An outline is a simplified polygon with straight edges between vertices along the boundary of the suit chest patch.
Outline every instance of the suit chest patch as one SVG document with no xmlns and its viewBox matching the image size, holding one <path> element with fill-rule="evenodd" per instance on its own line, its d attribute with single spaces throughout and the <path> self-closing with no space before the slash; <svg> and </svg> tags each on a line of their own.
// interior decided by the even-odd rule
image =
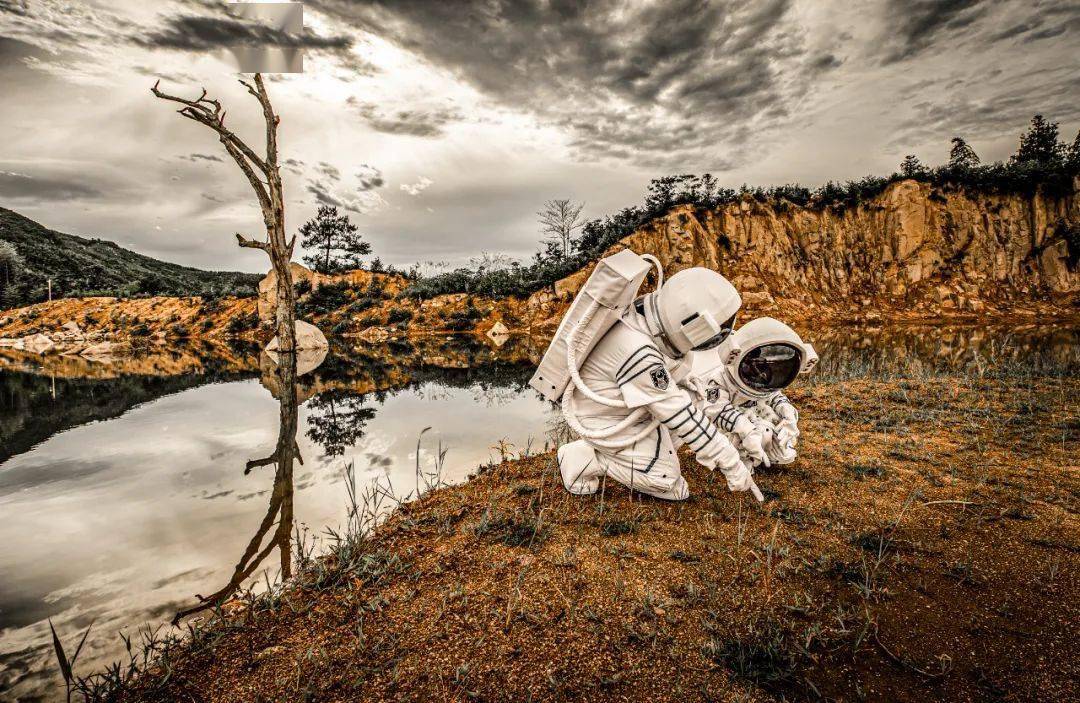
<svg viewBox="0 0 1080 703">
<path fill-rule="evenodd" d="M 653 385 L 660 390 L 666 390 L 669 386 L 670 380 L 667 371 L 662 367 L 656 367 L 650 371 L 650 374 Z"/>
<path fill-rule="evenodd" d="M 718 386 L 710 386 L 706 391 L 706 397 L 708 402 L 713 403 L 718 402 L 720 390 Z"/>
</svg>

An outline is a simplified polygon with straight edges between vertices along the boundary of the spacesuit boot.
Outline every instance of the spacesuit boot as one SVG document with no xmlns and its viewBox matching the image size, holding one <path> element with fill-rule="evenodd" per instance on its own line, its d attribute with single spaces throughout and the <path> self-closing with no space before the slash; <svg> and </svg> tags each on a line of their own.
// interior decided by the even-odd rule
<svg viewBox="0 0 1080 703">
<path fill-rule="evenodd" d="M 603 471 L 595 451 L 585 440 L 578 440 L 560 446 L 557 452 L 558 462 L 563 483 L 566 490 L 575 495 L 591 495 L 599 489 L 600 481 Z"/>
</svg>

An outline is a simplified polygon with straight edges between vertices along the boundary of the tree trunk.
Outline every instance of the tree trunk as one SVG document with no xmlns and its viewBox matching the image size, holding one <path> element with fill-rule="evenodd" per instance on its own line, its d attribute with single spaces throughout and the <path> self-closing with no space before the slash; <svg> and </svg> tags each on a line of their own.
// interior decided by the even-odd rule
<svg viewBox="0 0 1080 703">
<path fill-rule="evenodd" d="M 156 97 L 184 105 L 177 113 L 215 131 L 226 150 L 246 176 L 258 199 L 263 216 L 266 233 L 266 241 L 253 240 L 236 233 L 239 247 L 262 249 L 270 257 L 272 269 L 276 274 L 276 328 L 280 354 L 291 355 L 295 353 L 295 295 L 290 265 L 296 238 L 287 241 L 285 233 L 284 199 L 278 161 L 277 130 L 280 119 L 274 112 L 261 75 L 256 72 L 253 83 L 240 80 L 250 94 L 258 99 L 264 116 L 266 148 L 265 157 L 261 157 L 225 125 L 225 113 L 220 102 L 207 97 L 205 88 L 199 98 L 191 100 L 166 94 L 157 89 L 160 81 L 153 86 L 152 92 Z"/>
</svg>

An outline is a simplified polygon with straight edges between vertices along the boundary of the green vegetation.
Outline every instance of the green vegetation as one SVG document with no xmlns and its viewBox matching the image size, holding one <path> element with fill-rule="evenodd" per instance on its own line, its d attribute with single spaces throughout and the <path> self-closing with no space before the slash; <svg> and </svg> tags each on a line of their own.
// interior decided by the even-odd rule
<svg viewBox="0 0 1080 703">
<path fill-rule="evenodd" d="M 584 224 L 578 237 L 571 240 L 572 251 L 564 256 L 561 246 L 549 246 L 536 254 L 531 264 L 522 266 L 462 268 L 429 277 L 417 278 L 401 295 L 423 299 L 445 294 L 466 292 L 496 297 L 527 296 L 586 266 L 616 242 L 678 205 L 688 205 L 705 212 L 746 198 L 784 208 L 793 205 L 816 210 L 853 208 L 883 192 L 888 186 L 900 180 L 913 179 L 930 184 L 945 191 L 964 189 L 976 192 L 1030 195 L 1040 191 L 1056 196 L 1071 192 L 1073 178 L 1080 174 L 1080 133 L 1069 147 L 1058 139 L 1058 126 L 1036 114 L 1028 131 L 1021 135 L 1019 151 L 1008 161 L 984 164 L 962 138 L 953 138 L 949 162 L 936 168 L 925 167 L 914 155 L 906 156 L 897 172 L 887 177 L 868 176 L 843 183 L 830 181 L 813 190 L 798 184 L 751 188 L 745 185 L 738 190 L 721 187 L 713 175 L 670 175 L 650 181 L 643 205 L 625 208 L 616 214 Z"/>
<path fill-rule="evenodd" d="M 0 308 L 17 307 L 46 300 L 48 295 L 48 279 L 52 281 L 53 298 L 98 295 L 122 296 L 155 295 L 253 296 L 260 277 L 256 274 L 206 271 L 165 262 L 124 249 L 109 241 L 88 239 L 51 230 L 10 210 L 0 207 L 0 244 L 7 253 L 0 261 Z M 15 251 L 14 257 L 10 256 L 9 248 Z"/>
</svg>

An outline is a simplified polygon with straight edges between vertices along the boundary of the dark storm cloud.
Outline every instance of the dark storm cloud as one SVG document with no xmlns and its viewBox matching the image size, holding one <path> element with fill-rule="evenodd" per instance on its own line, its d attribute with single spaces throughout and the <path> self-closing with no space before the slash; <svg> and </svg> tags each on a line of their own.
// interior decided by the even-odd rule
<svg viewBox="0 0 1080 703">
<path fill-rule="evenodd" d="M 466 117 L 458 110 L 451 107 L 441 107 L 429 109 L 403 109 L 386 111 L 374 103 L 360 101 L 351 96 L 346 103 L 354 107 L 363 120 L 375 130 L 384 133 L 423 137 L 434 137 L 441 136 L 448 125 L 463 121 Z"/>
<path fill-rule="evenodd" d="M 302 33 L 295 34 L 257 22 L 245 21 L 236 18 L 199 15 L 182 15 L 169 18 L 163 28 L 135 39 L 137 43 L 148 47 L 192 51 L 203 51 L 240 46 L 261 47 L 265 46 L 316 49 L 343 50 L 352 46 L 352 39 L 345 36 L 320 36 L 305 28 Z"/>
<path fill-rule="evenodd" d="M 413 0 L 377 0 L 360 4 L 338 0 L 315 0 L 313 7 L 354 23 L 453 71 L 491 98 L 512 108 L 529 110 L 546 123 L 570 128 L 579 151 L 585 156 L 627 155 L 643 162 L 679 159 L 705 151 L 713 162 L 718 143 L 730 141 L 741 126 L 754 123 L 760 130 L 775 124 L 808 86 L 800 85 L 799 75 L 778 76 L 778 64 L 808 76 L 824 67 L 799 61 L 805 52 L 799 32 L 780 28 L 791 0 L 676 0 L 631 7 L 615 0 L 592 2 L 505 0 L 470 0 L 448 4 Z M 378 130 L 435 137 L 451 116 L 357 104 L 362 116 Z"/>
<path fill-rule="evenodd" d="M 910 59 L 931 47 L 943 35 L 959 31 L 974 22 L 986 8 L 983 0 L 887 0 L 885 20 L 888 32 L 894 39 L 882 61 L 887 64 Z"/>
<path fill-rule="evenodd" d="M 992 34 L 989 38 L 994 42 L 1011 40 L 1017 38 L 1024 43 L 1029 43 L 1060 36 L 1067 33 L 1080 31 L 1080 5 L 1066 3 L 1030 7 L 1022 19 L 1010 21 L 1004 29 Z"/>
<path fill-rule="evenodd" d="M 63 177 L 37 177 L 17 172 L 0 170 L 0 197 L 33 202 L 68 201 L 102 196 L 100 192 L 94 188 L 76 180 Z"/>
<path fill-rule="evenodd" d="M 1054 121 L 1075 119 L 1078 114 L 1075 97 L 1080 94 L 1080 75 L 1066 68 L 1026 73 L 1011 86 L 981 99 L 968 98 L 965 86 L 956 86 L 951 97 L 945 99 L 920 101 L 913 104 L 912 116 L 898 124 L 892 144 L 898 147 L 938 140 L 947 151 L 949 137 L 958 135 L 970 140 L 1012 132 L 1019 136 L 1035 113 L 1039 113 Z"/>
<path fill-rule="evenodd" d="M 360 189 L 366 191 L 382 187 L 386 183 L 380 170 L 367 164 L 361 164 L 357 172 L 357 178 L 360 185 Z"/>
<path fill-rule="evenodd" d="M 25 16 L 28 12 L 27 0 L 0 0 L 0 12 L 4 12 L 22 16 Z"/>
</svg>

